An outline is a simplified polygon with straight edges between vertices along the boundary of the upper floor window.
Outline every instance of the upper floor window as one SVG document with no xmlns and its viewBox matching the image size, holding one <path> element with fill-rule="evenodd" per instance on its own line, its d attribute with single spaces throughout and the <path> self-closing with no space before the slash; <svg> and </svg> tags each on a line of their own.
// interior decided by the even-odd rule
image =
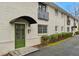
<svg viewBox="0 0 79 59">
<path fill-rule="evenodd" d="M 58 11 L 59 10 L 55 9 L 55 14 L 58 15 Z"/>
<path fill-rule="evenodd" d="M 40 2 L 39 3 L 39 10 L 46 12 L 47 7 L 46 4 L 44 4 Z"/>
<path fill-rule="evenodd" d="M 48 21 L 49 17 L 49 13 L 47 11 L 47 5 L 41 2 L 39 2 L 38 5 L 38 19 Z"/>
<path fill-rule="evenodd" d="M 47 33 L 47 25 L 38 25 L 38 33 Z"/>
<path fill-rule="evenodd" d="M 67 18 L 67 25 L 70 25 L 70 20 L 68 15 Z"/>
<path fill-rule="evenodd" d="M 76 23 L 74 18 L 74 24 L 72 25 L 76 26 Z"/>
</svg>

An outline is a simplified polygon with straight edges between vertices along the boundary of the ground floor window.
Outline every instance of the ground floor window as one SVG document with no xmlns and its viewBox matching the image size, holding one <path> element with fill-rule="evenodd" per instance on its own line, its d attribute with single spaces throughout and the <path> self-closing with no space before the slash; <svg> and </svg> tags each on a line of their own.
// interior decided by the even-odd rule
<svg viewBox="0 0 79 59">
<path fill-rule="evenodd" d="M 47 33 L 47 25 L 38 25 L 38 33 Z"/>
<path fill-rule="evenodd" d="M 61 26 L 61 31 L 63 31 L 63 26 Z"/>
<path fill-rule="evenodd" d="M 73 33 L 73 28 L 71 26 L 71 30 Z"/>
<path fill-rule="evenodd" d="M 67 26 L 67 32 L 71 31 L 70 30 L 69 26 L 68 28 Z"/>
<path fill-rule="evenodd" d="M 59 30 L 58 29 L 58 26 L 55 26 L 55 31 Z"/>
</svg>

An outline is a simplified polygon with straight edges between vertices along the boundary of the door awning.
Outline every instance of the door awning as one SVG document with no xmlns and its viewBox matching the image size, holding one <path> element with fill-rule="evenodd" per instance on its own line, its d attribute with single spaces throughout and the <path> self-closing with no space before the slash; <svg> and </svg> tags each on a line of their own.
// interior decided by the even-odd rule
<svg viewBox="0 0 79 59">
<path fill-rule="evenodd" d="M 33 24 L 37 23 L 32 17 L 26 16 L 22 16 L 17 18 L 16 18 L 10 21 L 11 25 L 12 24 L 15 22 L 20 20 L 18 19 L 22 19 L 21 18 L 26 20 L 27 21 L 31 24 Z"/>
</svg>

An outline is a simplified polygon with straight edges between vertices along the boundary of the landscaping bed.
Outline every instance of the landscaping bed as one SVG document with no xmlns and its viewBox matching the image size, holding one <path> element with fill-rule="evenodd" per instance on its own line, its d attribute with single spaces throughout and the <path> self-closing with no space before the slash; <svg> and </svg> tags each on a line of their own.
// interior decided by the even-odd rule
<svg viewBox="0 0 79 59">
<path fill-rule="evenodd" d="M 78 31 L 74 33 L 77 35 L 79 35 L 79 31 Z"/>
<path fill-rule="evenodd" d="M 54 34 L 47 36 L 48 35 L 43 35 L 41 38 L 41 44 L 35 46 L 39 48 L 40 48 L 48 46 L 50 44 L 54 44 L 52 43 L 58 42 L 62 40 L 64 40 L 70 37 L 72 37 L 72 32 L 68 33 L 64 32 L 60 33 Z"/>
</svg>

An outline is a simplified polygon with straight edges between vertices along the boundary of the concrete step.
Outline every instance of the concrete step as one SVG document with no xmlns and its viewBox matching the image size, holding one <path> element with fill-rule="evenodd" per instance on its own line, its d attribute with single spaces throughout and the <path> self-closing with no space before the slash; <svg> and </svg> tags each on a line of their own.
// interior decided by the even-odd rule
<svg viewBox="0 0 79 59">
<path fill-rule="evenodd" d="M 27 47 L 23 48 L 20 48 L 13 51 L 11 51 L 7 54 L 10 56 L 21 56 L 26 55 L 33 52 L 38 51 L 40 49 L 33 47 Z"/>
<path fill-rule="evenodd" d="M 0 56 L 4 56 L 5 55 L 9 53 L 6 51 L 0 51 Z"/>
</svg>

